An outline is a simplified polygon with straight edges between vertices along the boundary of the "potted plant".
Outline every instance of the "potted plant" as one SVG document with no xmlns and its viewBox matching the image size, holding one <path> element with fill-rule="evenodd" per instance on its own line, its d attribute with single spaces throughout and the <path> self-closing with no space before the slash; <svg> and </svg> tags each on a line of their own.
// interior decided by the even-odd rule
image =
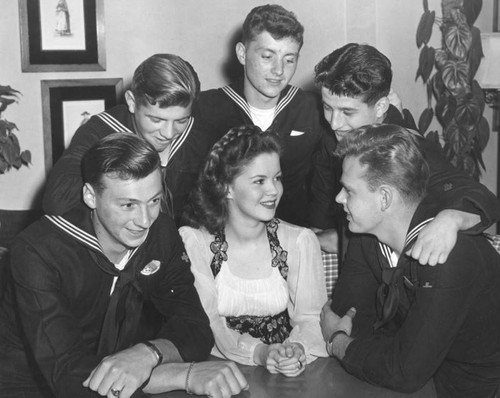
<svg viewBox="0 0 500 398">
<path fill-rule="evenodd" d="M 478 180 L 481 173 L 480 167 L 485 170 L 482 153 L 489 139 L 490 127 L 483 115 L 485 105 L 483 91 L 474 77 L 483 56 L 479 29 L 473 25 L 482 8 L 482 0 L 442 0 L 442 19 L 436 18 L 435 12 L 428 9 L 428 0 L 423 0 L 424 12 L 419 23 L 416 35 L 417 47 L 421 48 L 416 79 L 421 77 L 427 88 L 427 107 L 420 116 L 418 126 L 422 134 L 426 132 L 435 116 L 442 127 L 441 137 L 444 144 L 443 149 L 448 159 L 457 167 Z M 435 49 L 428 44 L 436 24 L 442 33 L 441 48 Z M 431 131 L 425 136 L 439 142 L 440 136 L 437 131 Z"/>
<path fill-rule="evenodd" d="M 2 114 L 10 104 L 18 101 L 20 92 L 8 86 L 4 86 L 0 85 L 0 174 L 3 174 L 13 168 L 18 169 L 23 165 L 29 165 L 31 162 L 31 154 L 29 150 L 21 151 L 18 139 L 13 131 L 18 130 L 16 125 L 3 118 L 2 119 Z"/>
</svg>

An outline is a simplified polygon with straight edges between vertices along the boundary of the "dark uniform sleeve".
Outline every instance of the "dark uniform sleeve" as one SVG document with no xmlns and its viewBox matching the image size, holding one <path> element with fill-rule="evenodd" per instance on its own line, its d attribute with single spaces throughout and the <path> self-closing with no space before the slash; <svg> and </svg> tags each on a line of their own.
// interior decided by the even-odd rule
<svg viewBox="0 0 500 398">
<path fill-rule="evenodd" d="M 312 199 L 309 211 L 309 220 L 311 226 L 322 229 L 338 228 L 337 220 L 339 216 L 337 207 L 334 199 L 340 190 L 340 177 L 342 170 L 342 165 L 341 160 L 333 156 L 336 144 L 333 133 L 325 131 L 319 146 L 313 156 L 313 170 L 311 184 L 311 193 Z"/>
<path fill-rule="evenodd" d="M 323 229 L 339 228 L 338 222 L 339 214 L 338 207 L 335 201 L 335 197 L 338 193 L 340 189 L 340 178 L 342 171 L 342 164 L 341 160 L 333 156 L 337 144 L 334 133 L 326 121 L 323 115 L 323 108 L 320 96 L 315 96 L 317 111 L 313 114 L 317 117 L 316 126 L 320 137 L 312 158 L 312 170 L 310 180 L 310 203 L 308 211 L 308 219 L 310 226 Z"/>
<path fill-rule="evenodd" d="M 96 117 L 94 115 L 88 122 L 78 128 L 69 146 L 50 171 L 44 192 L 42 206 L 45 214 L 57 215 L 61 215 L 81 203 L 83 183 L 81 173 L 81 160 L 88 149 L 100 139 L 102 135 L 95 130 Z"/>
<path fill-rule="evenodd" d="M 47 263 L 31 244 L 23 240 L 16 240 L 13 245 L 12 258 L 12 272 L 15 282 L 16 294 L 19 314 L 29 347 L 40 369 L 56 396 L 67 397 L 99 397 L 99 395 L 82 386 L 82 382 L 89 376 L 91 371 L 99 364 L 100 360 L 83 341 L 83 333 L 79 326 L 79 321 L 68 309 L 69 304 L 66 297 L 61 293 L 61 276 L 54 267 Z"/>
<path fill-rule="evenodd" d="M 182 240 L 172 221 L 168 220 L 169 226 L 167 234 L 162 234 L 165 244 L 169 246 L 167 257 L 165 261 L 167 270 L 153 296 L 152 301 L 163 316 L 163 323 L 157 337 L 167 339 L 175 345 L 184 361 L 199 361 L 206 360 L 214 344 L 214 338 L 210 327 L 209 320 L 202 306 L 197 292 L 194 286 L 194 277 L 190 269 L 190 262 L 185 250 Z"/>
<path fill-rule="evenodd" d="M 344 261 L 344 265 L 337 281 L 333 295 L 332 306 L 332 310 L 338 315 L 343 316 L 352 307 L 356 308 L 357 312 L 353 323 L 353 329 L 351 335 L 357 337 L 371 335 L 373 330 L 373 325 L 376 320 L 376 294 L 379 284 L 374 273 L 369 265 L 370 259 L 376 262 L 376 248 L 377 240 L 372 237 L 364 237 L 360 235 L 353 235 L 349 241 Z"/>
<path fill-rule="evenodd" d="M 452 346 L 461 335 L 470 343 L 472 333 L 468 339 L 462 327 L 465 317 L 472 311 L 477 311 L 477 322 L 485 315 L 482 308 L 471 309 L 471 305 L 484 287 L 478 280 L 478 275 L 485 270 L 482 266 L 478 271 L 477 259 L 482 257 L 479 251 L 459 238 L 459 242 L 446 263 L 436 267 L 425 267 L 417 266 L 419 284 L 416 288 L 414 301 L 401 327 L 396 332 L 380 331 L 368 337 L 355 338 L 348 347 L 341 364 L 351 373 L 362 380 L 402 392 L 413 392 L 423 387 L 428 380 L 435 375 Z M 364 295 L 363 291 L 356 287 L 353 292 Z"/>
<path fill-rule="evenodd" d="M 438 200 L 442 209 L 452 209 L 477 214 L 481 217 L 482 222 L 465 232 L 473 234 L 481 233 L 494 223 L 500 220 L 500 202 L 497 197 L 482 184 L 477 182 L 463 172 L 455 168 L 446 160 L 442 151 L 438 144 L 426 139 L 420 139 L 420 143 L 421 149 L 425 156 L 430 168 L 429 195 L 429 200 L 435 201 Z"/>
</svg>

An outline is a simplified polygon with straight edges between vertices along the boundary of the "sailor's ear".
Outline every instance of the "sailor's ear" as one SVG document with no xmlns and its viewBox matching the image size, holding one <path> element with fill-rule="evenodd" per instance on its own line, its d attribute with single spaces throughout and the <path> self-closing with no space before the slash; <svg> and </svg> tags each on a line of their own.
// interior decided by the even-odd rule
<svg viewBox="0 0 500 398">
<path fill-rule="evenodd" d="M 245 66 L 246 56 L 246 49 L 245 45 L 241 42 L 238 42 L 236 45 L 235 49 L 238 60 L 243 66 Z"/>
<path fill-rule="evenodd" d="M 379 187 L 379 188 L 381 208 L 381 211 L 385 211 L 390 208 L 391 204 L 392 204 L 393 198 L 394 193 L 392 187 L 384 185 L 383 185 Z"/>
<path fill-rule="evenodd" d="M 136 103 L 135 97 L 131 90 L 127 90 L 125 93 L 125 100 L 127 104 L 128 109 L 131 114 L 134 114 L 137 106 Z"/>
<path fill-rule="evenodd" d="M 383 122 L 384 119 L 387 111 L 388 111 L 390 104 L 389 98 L 386 96 L 384 96 L 377 101 L 375 105 L 376 116 L 377 118 L 377 122 Z"/>
<path fill-rule="evenodd" d="M 91 209 L 94 210 L 96 207 L 96 193 L 94 189 L 89 183 L 85 183 L 84 187 L 83 188 L 83 200 L 86 205 Z"/>
</svg>

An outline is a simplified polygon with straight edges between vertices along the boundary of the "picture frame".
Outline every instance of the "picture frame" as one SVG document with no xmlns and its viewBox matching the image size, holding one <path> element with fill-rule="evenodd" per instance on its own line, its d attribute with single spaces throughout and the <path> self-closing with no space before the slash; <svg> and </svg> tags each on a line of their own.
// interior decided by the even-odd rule
<svg viewBox="0 0 500 398">
<path fill-rule="evenodd" d="M 50 171 L 53 165 L 59 158 L 69 144 L 77 128 L 92 116 L 118 104 L 123 94 L 123 78 L 106 78 L 104 79 L 79 79 L 57 80 L 41 80 L 41 88 L 43 115 L 44 152 L 46 174 Z"/>
<path fill-rule="evenodd" d="M 104 0 L 19 0 L 19 10 L 21 46 L 21 64 L 23 72 L 39 72 L 90 71 L 102 71 L 106 70 L 104 26 Z"/>
</svg>

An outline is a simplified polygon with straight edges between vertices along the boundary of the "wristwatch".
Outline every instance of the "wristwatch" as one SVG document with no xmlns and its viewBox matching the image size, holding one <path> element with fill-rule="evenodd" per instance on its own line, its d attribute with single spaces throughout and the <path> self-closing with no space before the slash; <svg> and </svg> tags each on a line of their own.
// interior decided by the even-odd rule
<svg viewBox="0 0 500 398">
<path fill-rule="evenodd" d="M 331 335 L 327 342 L 326 348 L 329 355 L 330 356 L 334 356 L 333 353 L 333 342 L 335 338 L 336 337 L 340 334 L 347 336 L 347 333 L 343 330 L 338 330 Z"/>
</svg>

